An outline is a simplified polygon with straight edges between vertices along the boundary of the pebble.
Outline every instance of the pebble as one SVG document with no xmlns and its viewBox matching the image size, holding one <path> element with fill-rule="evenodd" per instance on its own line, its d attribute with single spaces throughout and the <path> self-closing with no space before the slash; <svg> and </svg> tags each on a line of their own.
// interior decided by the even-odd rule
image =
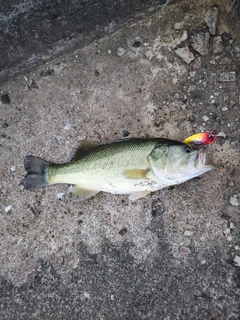
<svg viewBox="0 0 240 320">
<path fill-rule="evenodd" d="M 187 90 L 187 92 L 191 92 L 195 91 L 197 87 L 195 86 L 197 85 L 190 85 Z"/>
<path fill-rule="evenodd" d="M 10 167 L 10 169 L 12 172 L 16 171 L 16 166 L 14 165 Z"/>
<path fill-rule="evenodd" d="M 184 237 L 189 237 L 193 235 L 193 231 L 189 230 L 185 230 L 183 234 Z"/>
<path fill-rule="evenodd" d="M 9 126 L 8 123 L 6 123 L 6 122 L 2 124 L 2 128 L 7 128 Z"/>
<path fill-rule="evenodd" d="M 205 116 L 202 117 L 202 118 L 205 122 L 209 120 L 209 117 Z"/>
<path fill-rule="evenodd" d="M 230 65 L 232 62 L 232 60 L 227 57 L 225 57 L 223 58 L 219 61 L 220 66 L 221 65 Z"/>
<path fill-rule="evenodd" d="M 219 132 L 217 135 L 217 137 L 221 137 L 226 138 L 226 134 L 223 132 Z"/>
<path fill-rule="evenodd" d="M 231 231 L 230 228 L 227 228 L 227 229 L 223 231 L 223 233 L 226 237 L 227 236 L 229 235 Z"/>
<path fill-rule="evenodd" d="M 204 56 L 208 54 L 209 50 L 209 44 L 210 34 L 207 32 L 193 32 L 191 36 L 191 42 L 192 48 L 196 51 L 201 55 Z"/>
<path fill-rule="evenodd" d="M 232 229 L 230 230 L 235 229 L 235 225 L 231 222 L 230 221 L 229 228 Z"/>
<path fill-rule="evenodd" d="M 235 196 L 232 197 L 231 196 L 229 201 L 232 206 L 239 206 L 239 202 Z"/>
<path fill-rule="evenodd" d="M 40 77 L 42 77 L 53 76 L 54 74 L 54 69 L 47 68 L 47 69 L 42 70 L 40 73 Z"/>
<path fill-rule="evenodd" d="M 180 248 L 179 246 L 179 251 L 181 255 L 185 256 L 190 254 L 191 252 L 191 251 L 188 247 L 182 246 Z"/>
<path fill-rule="evenodd" d="M 175 30 L 179 30 L 183 29 L 184 25 L 184 21 L 180 21 L 182 22 L 178 22 L 174 24 L 174 28 Z"/>
<path fill-rule="evenodd" d="M 217 54 L 222 52 L 223 50 L 223 42 L 221 37 L 219 35 L 218 37 L 214 37 L 213 40 L 213 53 L 217 53 Z"/>
<path fill-rule="evenodd" d="M 236 255 L 235 256 L 233 260 L 234 265 L 238 267 L 240 267 L 240 256 Z"/>
<path fill-rule="evenodd" d="M 111 48 L 110 50 L 109 48 L 107 52 L 110 56 L 112 53 Z"/>
<path fill-rule="evenodd" d="M 64 195 L 64 193 L 57 193 L 57 199 L 62 199 L 62 198 Z"/>
<path fill-rule="evenodd" d="M 62 138 L 62 136 L 61 135 L 57 135 L 56 138 L 59 142 Z"/>
<path fill-rule="evenodd" d="M 229 82 L 236 81 L 236 75 L 235 71 L 230 71 L 232 72 L 224 72 L 220 73 L 220 74 L 217 80 L 219 82 Z"/>
<path fill-rule="evenodd" d="M 146 46 L 150 45 L 149 44 L 149 43 L 148 39 L 144 39 L 143 41 L 143 45 Z"/>
<path fill-rule="evenodd" d="M 118 47 L 117 50 L 117 54 L 118 56 L 122 56 L 126 53 L 126 49 L 122 48 L 123 47 Z"/>
<path fill-rule="evenodd" d="M 71 128 L 71 124 L 67 124 L 64 126 L 64 130 L 69 131 Z"/>
<path fill-rule="evenodd" d="M 180 40 L 182 42 L 186 41 L 188 38 L 188 34 L 186 30 L 183 32 L 183 34 Z"/>
<path fill-rule="evenodd" d="M 193 54 L 189 49 L 188 47 L 183 47 L 185 48 L 179 48 L 175 50 L 175 53 L 181 58 L 188 64 L 195 59 L 194 55 Z"/>
<path fill-rule="evenodd" d="M 154 54 L 151 50 L 149 50 L 145 52 L 145 55 L 149 61 L 151 61 L 155 55 Z"/>
<path fill-rule="evenodd" d="M 233 181 L 230 181 L 229 184 L 229 186 L 234 186 L 235 185 Z"/>
<path fill-rule="evenodd" d="M 5 211 L 6 213 L 10 211 L 12 208 L 12 206 L 10 205 L 6 207 L 5 206 Z"/>
<path fill-rule="evenodd" d="M 224 107 L 223 106 L 222 111 L 227 111 L 228 109 L 228 107 Z"/>
<path fill-rule="evenodd" d="M 8 95 L 9 94 L 3 94 L 1 97 L 1 102 L 4 104 L 10 104 L 10 99 Z"/>
<path fill-rule="evenodd" d="M 210 8 L 205 15 L 205 21 L 209 29 L 210 34 L 214 36 L 216 35 L 217 31 L 218 23 L 218 19 L 219 11 L 217 7 L 215 6 L 211 8 Z"/>
</svg>

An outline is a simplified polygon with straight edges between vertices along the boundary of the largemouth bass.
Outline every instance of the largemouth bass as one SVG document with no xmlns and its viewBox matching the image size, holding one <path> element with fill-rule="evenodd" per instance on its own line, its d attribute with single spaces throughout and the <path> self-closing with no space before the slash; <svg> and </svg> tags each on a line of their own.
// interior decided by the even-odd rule
<svg viewBox="0 0 240 320">
<path fill-rule="evenodd" d="M 72 184 L 76 186 L 70 191 L 80 200 L 84 200 L 95 195 L 101 191 L 117 194 L 130 194 L 129 199 L 135 200 L 144 196 L 151 192 L 173 185 L 179 184 L 198 176 L 212 169 L 212 165 L 205 165 L 206 151 L 204 147 L 196 149 L 189 145 L 184 143 L 172 140 L 159 138 L 128 138 L 105 144 L 96 141 L 84 140 L 80 142 L 73 155 L 71 162 L 60 164 L 55 164 L 30 155 L 25 157 L 25 168 L 28 174 L 24 177 L 24 189 L 33 189 L 40 188 L 59 183 Z"/>
</svg>

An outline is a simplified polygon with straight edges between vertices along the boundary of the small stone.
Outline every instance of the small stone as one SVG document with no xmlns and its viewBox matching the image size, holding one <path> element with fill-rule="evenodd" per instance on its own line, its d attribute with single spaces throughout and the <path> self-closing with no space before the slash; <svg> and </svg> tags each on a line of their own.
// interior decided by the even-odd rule
<svg viewBox="0 0 240 320">
<path fill-rule="evenodd" d="M 175 50 L 175 53 L 181 58 L 188 64 L 195 59 L 194 55 L 192 53 L 189 49 L 188 47 L 183 47 L 185 48 L 179 48 Z"/>
<path fill-rule="evenodd" d="M 231 231 L 230 228 L 227 228 L 227 229 L 223 231 L 223 233 L 226 237 L 227 236 L 229 235 Z"/>
<path fill-rule="evenodd" d="M 202 118 L 205 122 L 209 120 L 209 117 L 205 116 L 202 117 Z"/>
<path fill-rule="evenodd" d="M 224 72 L 220 73 L 220 74 L 217 80 L 219 82 L 229 82 L 236 81 L 236 75 L 235 71 L 230 71 L 232 72 Z"/>
<path fill-rule="evenodd" d="M 56 137 L 57 141 L 59 141 L 63 138 L 62 137 L 61 135 L 57 135 Z"/>
<path fill-rule="evenodd" d="M 234 266 L 239 267 L 240 267 L 240 256 L 236 255 L 235 256 L 233 260 L 233 262 Z"/>
<path fill-rule="evenodd" d="M 193 49 L 203 56 L 207 55 L 209 52 L 209 44 L 210 34 L 207 32 L 193 32 L 191 36 L 191 44 Z"/>
<path fill-rule="evenodd" d="M 234 248 L 236 249 L 234 250 L 239 250 L 240 248 L 237 244 Z"/>
<path fill-rule="evenodd" d="M 57 193 L 57 199 L 61 200 L 64 195 L 64 193 Z"/>
<path fill-rule="evenodd" d="M 127 230 L 126 228 L 122 228 L 119 232 L 119 234 L 123 236 L 124 235 L 126 234 Z"/>
<path fill-rule="evenodd" d="M 46 69 L 45 69 L 40 72 L 40 77 L 42 77 L 53 76 L 54 74 L 54 69 L 48 68 Z"/>
<path fill-rule="evenodd" d="M 239 203 L 236 197 L 234 195 L 232 198 L 231 196 L 229 201 L 232 206 L 239 206 Z"/>
<path fill-rule="evenodd" d="M 107 52 L 110 56 L 112 53 L 111 48 L 110 50 L 109 48 Z"/>
<path fill-rule="evenodd" d="M 8 123 L 6 123 L 6 122 L 2 124 L 2 128 L 7 128 L 9 126 Z"/>
<path fill-rule="evenodd" d="M 149 44 L 149 43 L 148 39 L 144 39 L 143 41 L 143 45 L 146 46 L 150 45 Z"/>
<path fill-rule="evenodd" d="M 223 57 L 219 62 L 220 65 L 231 65 L 232 64 L 232 60 L 227 57 Z"/>
<path fill-rule="evenodd" d="M 189 230 L 185 230 L 183 234 L 184 237 L 189 237 L 193 235 L 193 231 Z"/>
<path fill-rule="evenodd" d="M 230 221 L 229 227 L 231 230 L 235 229 L 235 225 L 231 222 Z"/>
<path fill-rule="evenodd" d="M 228 185 L 230 186 L 234 186 L 235 185 L 233 181 L 230 181 Z"/>
<path fill-rule="evenodd" d="M 10 169 L 12 172 L 16 171 L 16 166 L 14 165 L 10 167 Z"/>
<path fill-rule="evenodd" d="M 188 34 L 186 30 L 183 32 L 183 34 L 180 40 L 182 42 L 186 41 L 188 38 Z"/>
<path fill-rule="evenodd" d="M 221 137 L 226 138 L 226 134 L 223 132 L 219 132 L 217 135 L 217 137 Z"/>
<path fill-rule="evenodd" d="M 180 21 L 182 22 L 178 22 L 174 24 L 174 28 L 175 30 L 179 30 L 183 29 L 184 25 L 184 21 Z"/>
<path fill-rule="evenodd" d="M 205 21 L 209 29 L 210 34 L 214 36 L 215 36 L 217 32 L 218 22 L 218 17 L 219 11 L 217 7 L 215 6 L 211 8 L 207 11 L 207 12 L 205 16 Z"/>
<path fill-rule="evenodd" d="M 71 128 L 71 124 L 67 124 L 64 126 L 64 130 L 69 131 Z"/>
<path fill-rule="evenodd" d="M 223 106 L 222 111 L 227 111 L 228 109 L 228 107 L 224 107 Z"/>
<path fill-rule="evenodd" d="M 154 54 L 151 50 L 149 50 L 145 52 L 145 56 L 147 57 L 149 61 L 151 61 L 155 55 Z"/>
<path fill-rule="evenodd" d="M 119 57 L 124 55 L 126 53 L 126 49 L 125 49 L 121 47 L 120 47 L 118 48 L 117 49 L 117 54 Z"/>
<path fill-rule="evenodd" d="M 6 209 L 4 209 L 6 213 L 10 211 L 12 208 L 12 206 L 10 205 L 6 207 L 4 208 Z"/>
<path fill-rule="evenodd" d="M 187 90 L 187 92 L 194 92 L 196 89 L 196 85 L 190 85 Z"/>
<path fill-rule="evenodd" d="M 190 77 L 192 78 L 196 76 L 196 71 L 191 71 L 193 72 L 189 72 Z"/>
<path fill-rule="evenodd" d="M 179 246 L 179 251 L 181 255 L 186 256 L 190 254 L 191 252 L 191 251 L 188 247 L 182 246 L 180 248 Z"/>
<path fill-rule="evenodd" d="M 218 37 L 214 37 L 213 40 L 213 53 L 216 53 L 217 54 L 222 52 L 223 50 L 223 42 L 221 37 L 219 35 Z"/>
<path fill-rule="evenodd" d="M 3 94 L 1 97 L 1 102 L 4 104 L 10 104 L 10 99 L 8 95 L 9 94 Z"/>
<path fill-rule="evenodd" d="M 38 85 L 35 83 L 34 79 L 31 79 L 31 78 L 27 81 L 27 85 L 29 89 L 30 90 L 35 89 L 39 89 Z"/>
</svg>

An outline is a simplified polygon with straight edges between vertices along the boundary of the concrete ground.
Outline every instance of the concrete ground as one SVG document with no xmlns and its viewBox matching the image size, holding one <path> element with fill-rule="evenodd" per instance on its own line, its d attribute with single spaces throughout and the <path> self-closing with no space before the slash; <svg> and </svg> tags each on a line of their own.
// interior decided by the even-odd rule
<svg viewBox="0 0 240 320">
<path fill-rule="evenodd" d="M 92 319 L 96 320 L 119 319 L 217 319 L 240 319 L 240 168 L 239 164 L 240 118 L 240 26 L 223 1 L 182 1 L 94 42 L 89 45 L 23 74 L 1 86 L 0 130 L 1 164 L 0 170 L 1 202 L 0 250 L 1 254 L 0 319 Z M 22 180 L 25 174 L 23 163 L 25 155 L 31 154 L 55 162 L 66 162 L 76 141 L 86 138 L 103 141 L 111 141 L 118 138 L 155 136 L 181 140 L 191 134 L 202 130 L 218 132 L 218 138 L 208 149 L 207 162 L 214 165 L 214 170 L 186 183 L 159 191 L 131 203 L 126 195 L 100 194 L 84 202 L 73 202 L 67 195 L 68 185 L 58 185 L 35 191 L 23 190 Z"/>
</svg>

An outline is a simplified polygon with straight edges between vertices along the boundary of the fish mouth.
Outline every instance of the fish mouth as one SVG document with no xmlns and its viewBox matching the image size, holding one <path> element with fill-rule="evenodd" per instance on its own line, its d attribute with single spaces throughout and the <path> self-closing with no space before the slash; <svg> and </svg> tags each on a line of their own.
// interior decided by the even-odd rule
<svg viewBox="0 0 240 320">
<path fill-rule="evenodd" d="M 188 165 L 193 168 L 200 170 L 204 169 L 211 170 L 212 168 L 212 166 L 207 166 L 205 165 L 206 159 L 206 148 L 202 147 L 197 150 L 193 150 L 190 155 L 188 161 Z"/>
</svg>

